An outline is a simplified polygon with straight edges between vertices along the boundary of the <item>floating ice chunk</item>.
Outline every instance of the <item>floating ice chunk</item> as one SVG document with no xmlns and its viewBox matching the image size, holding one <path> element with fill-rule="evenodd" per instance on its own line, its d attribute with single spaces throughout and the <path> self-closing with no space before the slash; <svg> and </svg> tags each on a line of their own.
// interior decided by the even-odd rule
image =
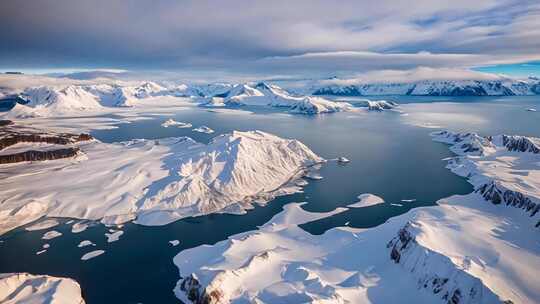
<svg viewBox="0 0 540 304">
<path fill-rule="evenodd" d="M 390 205 L 398 207 L 403 207 L 403 205 L 401 204 L 395 203 L 391 203 Z"/>
<path fill-rule="evenodd" d="M 355 203 L 348 205 L 347 207 L 355 208 L 359 208 L 371 206 L 384 203 L 384 201 L 382 198 L 372 194 L 366 193 L 365 193 L 358 196 L 359 201 Z"/>
<path fill-rule="evenodd" d="M 79 233 L 84 231 L 89 227 L 90 223 L 87 221 L 80 221 L 82 222 L 78 222 L 72 225 L 72 229 L 71 232 L 74 233 Z"/>
<path fill-rule="evenodd" d="M 48 250 L 44 249 L 42 250 L 38 251 L 37 250 L 36 255 L 39 255 L 44 253 Z"/>
<path fill-rule="evenodd" d="M 414 202 L 417 200 L 415 199 L 402 199 L 401 202 L 405 202 L 409 203 Z"/>
<path fill-rule="evenodd" d="M 533 108 L 529 108 L 529 109 L 526 110 L 532 112 L 537 112 L 537 109 Z"/>
<path fill-rule="evenodd" d="M 345 157 L 339 157 L 338 159 L 337 157 L 337 162 L 339 163 L 343 163 L 342 164 L 350 162 L 350 160 Z"/>
<path fill-rule="evenodd" d="M 314 180 L 320 180 L 324 178 L 319 174 L 321 173 L 310 171 L 312 172 L 308 172 L 305 176 L 307 178 Z"/>
<path fill-rule="evenodd" d="M 44 244 L 43 244 L 42 248 L 47 249 L 50 247 L 50 244 L 46 243 Z"/>
<path fill-rule="evenodd" d="M 174 126 L 178 128 L 191 128 L 192 126 L 193 125 L 189 123 L 179 122 L 172 119 L 169 119 L 160 125 L 166 128 L 170 126 Z"/>
<path fill-rule="evenodd" d="M 58 237 L 62 235 L 63 234 L 57 231 L 53 230 L 45 233 L 42 237 L 42 239 L 47 240 L 49 240 Z"/>
<path fill-rule="evenodd" d="M 121 235 L 123 235 L 124 232 L 121 230 L 116 231 L 112 230 L 108 230 L 112 233 L 105 233 L 105 235 L 107 238 L 107 242 L 109 243 L 113 242 L 118 241 Z"/>
<path fill-rule="evenodd" d="M 92 251 L 85 254 L 81 257 L 81 260 L 85 261 L 96 257 L 104 253 L 106 251 L 102 250 L 94 250 L 96 251 Z"/>
<path fill-rule="evenodd" d="M 168 242 L 174 247 L 178 245 L 179 245 L 180 241 L 178 240 L 172 240 Z"/>
<path fill-rule="evenodd" d="M 308 182 L 304 179 L 299 179 L 295 181 L 295 185 L 299 187 L 303 187 L 308 185 Z"/>
<path fill-rule="evenodd" d="M 193 131 L 201 133 L 211 134 L 214 133 L 214 130 L 208 127 L 203 125 L 204 126 L 201 126 L 197 128 L 193 129 Z"/>
<path fill-rule="evenodd" d="M 88 246 L 97 246 L 94 243 L 88 240 L 84 240 L 82 241 L 78 244 L 79 249 L 80 248 Z"/>
<path fill-rule="evenodd" d="M 42 230 L 54 227 L 58 225 L 59 223 L 57 220 L 53 219 L 48 219 L 46 220 L 40 221 L 30 226 L 25 228 L 25 230 L 29 231 L 33 231 Z"/>
</svg>

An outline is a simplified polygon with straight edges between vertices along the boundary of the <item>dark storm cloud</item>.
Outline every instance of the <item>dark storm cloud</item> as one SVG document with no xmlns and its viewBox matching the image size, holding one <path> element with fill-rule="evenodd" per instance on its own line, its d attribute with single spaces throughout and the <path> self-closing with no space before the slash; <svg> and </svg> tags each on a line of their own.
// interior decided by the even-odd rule
<svg viewBox="0 0 540 304">
<path fill-rule="evenodd" d="M 539 58 L 540 42 L 540 6 L 533 1 L 494 0 L 418 1 L 414 3 L 380 0 L 374 5 L 372 1 L 83 1 L 66 0 L 46 1 L 8 0 L 0 2 L 0 67 L 18 68 L 43 67 L 109 67 L 130 69 L 177 70 L 216 70 L 243 73 L 323 73 L 341 70 L 403 69 L 417 66 L 454 67 Z"/>
</svg>

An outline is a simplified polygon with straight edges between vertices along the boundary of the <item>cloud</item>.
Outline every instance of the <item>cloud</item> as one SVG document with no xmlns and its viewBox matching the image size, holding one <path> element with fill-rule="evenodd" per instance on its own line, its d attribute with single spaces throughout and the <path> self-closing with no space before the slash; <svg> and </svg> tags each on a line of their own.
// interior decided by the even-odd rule
<svg viewBox="0 0 540 304">
<path fill-rule="evenodd" d="M 82 85 L 105 84 L 132 85 L 138 84 L 139 81 L 114 80 L 109 78 L 96 78 L 89 80 L 83 80 L 60 77 L 53 77 L 38 75 L 28 75 L 24 74 L 20 75 L 10 74 L 0 74 L 0 91 L 4 94 L 9 94 L 21 91 L 29 87 L 47 86 L 56 87 L 65 87 L 69 85 Z"/>
<path fill-rule="evenodd" d="M 418 67 L 418 68 L 407 70 L 383 70 L 364 73 L 355 77 L 346 79 L 333 79 L 321 80 L 320 83 L 329 85 L 333 84 L 340 85 L 352 85 L 370 83 L 410 83 L 428 80 L 497 80 L 508 79 L 508 76 L 473 71 L 465 69 L 449 68 L 440 68 Z"/>
<path fill-rule="evenodd" d="M 380 0 L 375 3 L 371 1 L 346 0 L 341 2 L 300 0 L 296 1 L 176 1 L 170 0 L 148 1 L 74 1 L 68 0 L 46 1 L 19 0 L 0 2 L 0 27 L 4 30 L 0 47 L 0 67 L 17 68 L 53 67 L 57 68 L 80 67 L 92 68 L 111 67 L 133 70 L 172 70 L 263 74 L 290 73 L 301 71 L 328 73 L 341 69 L 350 72 L 346 60 L 350 59 L 355 69 L 412 69 L 415 64 L 436 67 L 464 66 L 492 63 L 496 60 L 516 62 L 523 58 L 540 57 L 540 34 L 537 22 L 540 12 L 540 8 L 535 1 L 521 0 L 455 0 L 419 0 L 413 5 L 405 1 Z M 289 61 L 295 69 L 284 64 Z"/>
</svg>

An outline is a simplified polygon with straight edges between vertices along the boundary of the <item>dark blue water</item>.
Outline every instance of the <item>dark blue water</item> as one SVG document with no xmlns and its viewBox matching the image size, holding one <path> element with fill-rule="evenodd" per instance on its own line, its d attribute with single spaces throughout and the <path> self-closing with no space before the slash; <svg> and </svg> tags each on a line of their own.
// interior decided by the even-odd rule
<svg viewBox="0 0 540 304">
<path fill-rule="evenodd" d="M 44 231 L 29 232 L 19 229 L 0 237 L 4 242 L 0 244 L 0 272 L 29 272 L 71 277 L 81 284 L 87 303 L 178 303 L 172 291 L 179 277 L 177 269 L 171 260 L 180 250 L 204 244 L 213 244 L 233 234 L 254 229 L 279 212 L 284 204 L 291 202 L 308 201 L 304 208 L 311 211 L 326 211 L 355 202 L 360 193 L 372 193 L 382 197 L 386 202 L 403 204 L 402 208 L 386 204 L 352 210 L 302 226 L 311 233 L 321 233 L 330 228 L 350 222 L 350 226 L 364 228 L 381 224 L 389 218 L 419 206 L 433 205 L 438 199 L 454 194 L 466 194 L 473 188 L 463 179 L 454 175 L 444 168 L 445 163 L 442 159 L 452 155 L 444 144 L 432 142 L 428 134 L 434 130 L 416 126 L 417 121 L 427 121 L 440 124 L 444 123 L 454 129 L 466 128 L 483 134 L 502 133 L 523 133 L 540 137 L 539 113 L 525 112 L 524 107 L 538 106 L 537 101 L 529 98 L 500 100 L 494 97 L 490 108 L 488 101 L 460 103 L 423 103 L 404 106 L 407 116 L 392 112 L 374 113 L 340 113 L 315 117 L 292 115 L 271 111 L 240 115 L 215 113 L 201 108 L 174 113 L 170 116 L 119 125 L 117 129 L 96 131 L 92 134 L 106 143 L 137 138 L 159 138 L 173 136 L 189 136 L 206 143 L 214 136 L 236 130 L 263 130 L 283 137 L 299 139 L 318 154 L 328 159 L 344 156 L 352 161 L 344 166 L 331 161 L 320 169 L 324 180 L 311 181 L 303 193 L 281 197 L 262 207 L 258 207 L 244 215 L 212 215 L 186 219 L 161 227 L 144 227 L 128 223 L 123 229 L 125 233 L 118 242 L 107 244 L 104 235 L 107 229 L 99 224 L 79 234 L 71 234 L 68 224 L 54 228 L 65 235 L 49 241 L 51 246 L 47 253 L 35 255 L 45 241 L 40 239 Z M 163 128 L 160 124 L 168 118 L 191 123 L 196 127 L 205 124 L 217 132 L 210 135 L 193 132 L 189 129 Z M 105 249 L 105 254 L 85 262 L 80 261 L 81 254 L 95 249 Z M 98 245 L 94 248 L 77 248 L 77 243 L 87 238 Z M 180 240 L 180 246 L 172 247 L 167 242 L 174 239 Z M 454 112 L 469 117 L 470 121 L 456 118 Z M 417 199 L 412 203 L 403 203 L 401 199 Z"/>
</svg>

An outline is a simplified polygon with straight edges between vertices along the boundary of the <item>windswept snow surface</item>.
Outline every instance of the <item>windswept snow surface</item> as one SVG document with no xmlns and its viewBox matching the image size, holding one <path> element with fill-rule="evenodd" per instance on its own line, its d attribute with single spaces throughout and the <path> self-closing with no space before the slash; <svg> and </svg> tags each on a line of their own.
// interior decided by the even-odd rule
<svg viewBox="0 0 540 304">
<path fill-rule="evenodd" d="M 437 201 L 438 206 L 418 208 L 371 229 L 333 228 L 320 235 L 311 235 L 297 225 L 331 215 L 306 212 L 297 204 L 288 204 L 283 211 L 257 230 L 238 234 L 214 245 L 204 245 L 182 251 L 173 259 L 182 276 L 175 289 L 176 296 L 187 303 L 235 303 L 254 302 L 259 303 L 308 302 L 341 303 L 399 303 L 404 301 L 417 303 L 498 303 L 509 300 L 515 303 L 536 303 L 540 296 L 540 248 L 538 244 L 539 215 L 538 210 L 540 152 L 537 139 L 517 136 L 499 136 L 484 138 L 474 134 L 458 134 L 447 132 L 433 133 L 435 140 L 450 143 L 459 156 L 449 160 L 449 169 L 465 177 L 475 186 L 476 191 L 467 195 L 457 195 Z"/>
<path fill-rule="evenodd" d="M 44 275 L 34 275 L 26 273 L 5 273 L 0 275 L 0 303 L 7 304 L 41 304 L 45 303 L 54 304 L 84 304 L 85 302 L 81 295 L 81 289 L 78 283 L 71 279 L 67 278 L 61 278 Z"/>
<path fill-rule="evenodd" d="M 9 174 L 0 179 L 0 196 L 4 198 L 0 208 L 0 232 L 3 233 L 18 226 L 24 225 L 44 216 L 98 220 L 107 225 L 114 225 L 133 220 L 144 225 L 163 225 L 184 217 L 206 214 L 216 212 L 241 213 L 251 208 L 254 201 L 262 203 L 271 200 L 274 196 L 301 190 L 293 182 L 304 175 L 308 167 L 324 161 L 299 141 L 286 139 L 258 131 L 245 132 L 235 132 L 215 137 L 208 145 L 200 144 L 187 137 L 152 140 L 136 140 L 108 145 L 97 141 L 84 142 L 79 146 L 83 154 L 73 159 L 63 159 L 52 161 L 1 165 Z"/>
</svg>

